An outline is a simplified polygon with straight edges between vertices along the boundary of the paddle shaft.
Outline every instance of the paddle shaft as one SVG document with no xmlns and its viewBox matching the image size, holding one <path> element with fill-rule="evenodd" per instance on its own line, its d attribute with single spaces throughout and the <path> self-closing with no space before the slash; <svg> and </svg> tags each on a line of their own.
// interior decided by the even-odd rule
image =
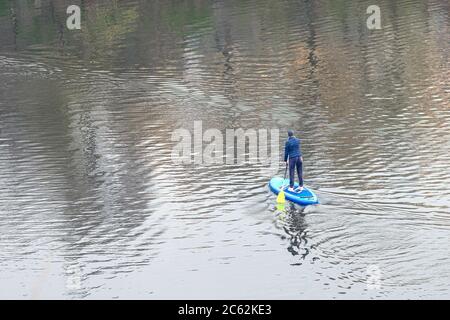
<svg viewBox="0 0 450 320">
<path fill-rule="evenodd" d="M 283 180 L 282 189 L 284 188 L 284 183 L 286 179 L 287 171 L 288 167 L 288 163 L 286 160 L 286 164 L 284 176 Z"/>
<path fill-rule="evenodd" d="M 288 163 L 286 161 L 285 174 L 284 172 L 284 177 L 283 182 L 286 178 L 286 176 L 288 167 Z"/>
</svg>

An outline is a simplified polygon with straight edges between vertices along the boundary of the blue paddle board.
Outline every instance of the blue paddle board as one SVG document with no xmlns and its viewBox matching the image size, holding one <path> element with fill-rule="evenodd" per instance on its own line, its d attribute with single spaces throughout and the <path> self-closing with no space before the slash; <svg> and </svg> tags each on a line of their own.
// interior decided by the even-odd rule
<svg viewBox="0 0 450 320">
<path fill-rule="evenodd" d="M 319 203 L 318 199 L 314 192 L 305 187 L 301 192 L 291 191 L 287 190 L 287 188 L 284 189 L 285 197 L 288 200 L 303 206 L 315 204 Z M 284 187 L 289 186 L 289 179 L 284 180 L 280 177 L 273 177 L 269 182 L 269 187 L 271 191 L 277 195 L 280 191 L 281 187 L 284 186 Z M 298 183 L 294 183 L 294 191 L 298 187 Z"/>
</svg>

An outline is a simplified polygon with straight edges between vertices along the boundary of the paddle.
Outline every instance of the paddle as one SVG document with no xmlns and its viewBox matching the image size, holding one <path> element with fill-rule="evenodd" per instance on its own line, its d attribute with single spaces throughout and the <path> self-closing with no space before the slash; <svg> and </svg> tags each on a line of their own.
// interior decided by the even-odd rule
<svg viewBox="0 0 450 320">
<path fill-rule="evenodd" d="M 281 189 L 277 197 L 277 203 L 278 203 L 282 204 L 285 203 L 285 199 L 284 188 L 284 184 L 286 177 L 288 165 L 287 161 L 283 180 L 283 185 L 282 183 Z"/>
</svg>

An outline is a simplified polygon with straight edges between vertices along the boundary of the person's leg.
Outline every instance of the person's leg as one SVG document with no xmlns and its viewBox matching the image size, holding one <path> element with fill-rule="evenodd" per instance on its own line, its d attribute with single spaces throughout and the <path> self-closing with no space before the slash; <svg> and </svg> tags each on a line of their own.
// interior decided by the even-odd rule
<svg viewBox="0 0 450 320">
<path fill-rule="evenodd" d="M 290 181 L 289 184 L 290 188 L 293 188 L 294 184 L 295 174 L 295 167 L 297 158 L 289 158 L 289 177 Z"/>
<path fill-rule="evenodd" d="M 300 158 L 301 157 L 296 158 L 298 159 L 296 164 L 298 177 L 299 177 L 299 187 L 303 187 L 303 173 L 302 162 Z"/>
</svg>

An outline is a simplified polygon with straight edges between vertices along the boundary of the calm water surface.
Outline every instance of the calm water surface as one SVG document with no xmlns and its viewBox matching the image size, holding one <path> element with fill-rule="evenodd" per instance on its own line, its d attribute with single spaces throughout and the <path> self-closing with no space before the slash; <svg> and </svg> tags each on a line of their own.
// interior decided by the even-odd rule
<svg viewBox="0 0 450 320">
<path fill-rule="evenodd" d="M 377 1 L 382 13 L 382 30 L 371 31 L 366 28 L 366 9 L 373 1 L 296 0 L 202 1 L 84 1 L 81 32 L 65 29 L 66 7 L 78 1 L 0 1 L 0 298 L 360 298 L 450 298 L 450 131 L 449 2 L 444 0 Z M 319 194 L 321 205 L 305 208 L 287 205 L 284 212 L 277 209 L 260 164 L 173 166 L 171 132 L 178 128 L 191 128 L 195 120 L 202 120 L 204 128 L 253 128 L 293 128 L 303 142 L 306 183 Z M 379 287 L 368 286 L 375 273 L 379 275 Z"/>
</svg>

